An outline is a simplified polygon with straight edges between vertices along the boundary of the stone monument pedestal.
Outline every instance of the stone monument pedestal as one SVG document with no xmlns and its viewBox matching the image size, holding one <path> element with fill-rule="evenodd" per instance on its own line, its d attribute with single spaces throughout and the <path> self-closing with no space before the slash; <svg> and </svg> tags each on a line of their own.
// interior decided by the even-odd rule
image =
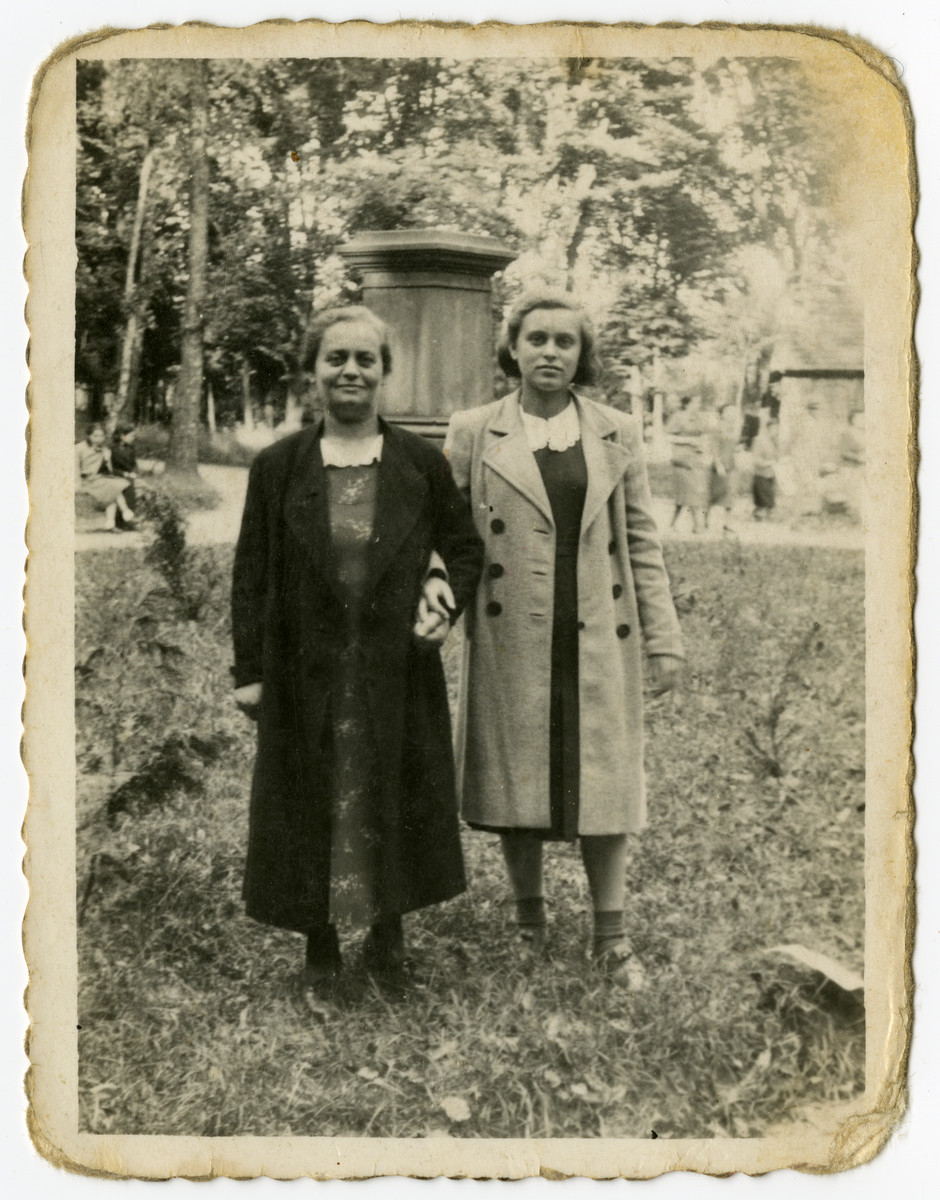
<svg viewBox="0 0 940 1200">
<path fill-rule="evenodd" d="M 491 277 L 515 259 L 516 253 L 492 238 L 435 230 L 400 230 L 361 233 L 338 251 L 361 278 L 363 303 L 390 325 L 393 370 L 384 383 L 382 414 L 433 436 L 441 436 L 450 413 L 492 400 L 495 338 L 491 308 Z"/>
</svg>

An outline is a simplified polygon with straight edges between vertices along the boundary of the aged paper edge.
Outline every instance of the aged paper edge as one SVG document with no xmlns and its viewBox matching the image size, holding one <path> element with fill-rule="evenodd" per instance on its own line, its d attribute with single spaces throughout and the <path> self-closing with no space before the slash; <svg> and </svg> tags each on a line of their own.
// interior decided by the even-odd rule
<svg viewBox="0 0 940 1200">
<path fill-rule="evenodd" d="M 30 1130 L 38 1151 L 58 1166 L 93 1175 L 146 1178 L 235 1176 L 357 1178 L 400 1173 L 422 1178 L 618 1177 L 644 1178 L 671 1170 L 758 1174 L 785 1166 L 819 1173 L 846 1169 L 871 1159 L 890 1136 L 904 1109 L 910 1032 L 913 856 L 909 708 L 913 698 L 911 608 L 916 527 L 914 409 L 917 366 L 910 340 L 917 292 L 912 228 L 916 195 L 910 107 L 889 57 L 859 38 L 813 26 L 552 23 L 526 27 L 410 22 L 385 24 L 266 21 L 240 30 L 196 23 L 134 31 L 106 29 L 66 42 L 36 72 L 28 131 L 30 163 L 24 194 L 32 349 L 30 400 L 30 490 L 26 744 L 24 759 L 32 783 L 26 823 L 28 875 L 35 886 L 23 928 L 30 968 Z M 61 670 L 71 671 L 73 599 L 68 553 L 72 548 L 71 444 L 41 397 L 71 390 L 71 339 L 56 335 L 71 326 L 74 248 L 71 239 L 74 179 L 72 60 L 96 47 L 95 56 L 238 57 L 250 36 L 252 57 L 375 53 L 377 39 L 385 56 L 450 53 L 495 57 L 523 44 L 529 54 L 597 54 L 603 37 L 606 53 L 638 53 L 623 40 L 640 39 L 644 55 L 694 53 L 723 32 L 737 44 L 726 53 L 784 53 L 808 36 L 820 43 L 813 49 L 846 72 L 845 50 L 881 78 L 863 82 L 879 94 L 877 151 L 866 165 L 879 182 L 874 195 L 894 219 L 876 216 L 871 225 L 884 247 L 875 262 L 871 290 L 897 318 L 891 326 L 866 320 L 866 399 L 872 443 L 883 450 L 868 485 L 873 509 L 886 515 L 868 533 L 866 564 L 867 648 L 869 788 L 897 806 L 868 805 L 866 882 L 869 1031 L 868 1085 L 858 1113 L 829 1134 L 793 1138 L 684 1142 L 321 1139 L 169 1138 L 77 1134 L 74 1046 L 65 1044 L 75 1001 L 74 896 L 74 762 L 70 753 L 33 762 L 30 748 L 69 744 L 62 732 L 74 729 L 70 694 L 61 697 Z M 54 944 L 69 967 L 50 973 Z M 297 47 L 296 33 L 310 34 L 318 44 Z M 884 1046 L 884 1062 L 873 1062 L 871 1045 Z M 59 979 L 73 987 L 65 997 Z"/>
</svg>

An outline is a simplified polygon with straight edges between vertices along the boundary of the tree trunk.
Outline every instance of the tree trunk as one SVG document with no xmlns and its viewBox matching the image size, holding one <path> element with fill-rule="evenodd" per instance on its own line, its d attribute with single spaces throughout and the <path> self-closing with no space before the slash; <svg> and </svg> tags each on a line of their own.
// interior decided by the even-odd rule
<svg viewBox="0 0 940 1200">
<path fill-rule="evenodd" d="M 205 60 L 193 59 L 186 64 L 191 110 L 190 153 L 190 223 L 188 256 L 189 276 L 187 286 L 182 327 L 181 368 L 175 396 L 167 469 L 180 474 L 197 476 L 199 422 L 202 399 L 204 306 L 208 252 L 209 171 L 207 153 L 207 64 Z"/>
<path fill-rule="evenodd" d="M 132 379 L 139 361 L 143 330 L 139 298 L 136 294 L 139 281 L 137 267 L 150 177 L 156 152 L 151 149 L 145 155 L 140 171 L 139 187 L 131 238 L 125 279 L 124 300 L 127 318 L 122 348 L 118 386 L 113 415 L 116 422 L 127 416 L 134 390 Z"/>
<path fill-rule="evenodd" d="M 254 418 L 250 380 L 250 369 L 247 362 L 243 360 L 240 366 L 240 371 L 242 386 L 243 408 L 243 427 L 249 431 L 254 429 Z"/>
</svg>

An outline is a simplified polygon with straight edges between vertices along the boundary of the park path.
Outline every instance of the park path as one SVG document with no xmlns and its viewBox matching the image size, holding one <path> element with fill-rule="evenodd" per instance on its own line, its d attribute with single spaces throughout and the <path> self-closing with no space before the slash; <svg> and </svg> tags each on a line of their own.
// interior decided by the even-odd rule
<svg viewBox="0 0 940 1200">
<path fill-rule="evenodd" d="M 734 535 L 728 535 L 744 544 L 810 546 L 836 548 L 863 549 L 864 540 L 862 528 L 834 518 L 807 519 L 791 525 L 781 519 L 765 522 L 754 522 L 750 517 L 750 506 L 746 497 L 739 497 L 732 520 Z M 220 494 L 220 504 L 212 511 L 191 513 L 187 526 L 187 541 L 193 545 L 233 544 L 237 539 L 248 475 L 247 468 L 204 464 L 199 467 L 201 476 Z M 693 535 L 689 527 L 689 514 L 683 514 L 679 529 L 672 531 L 668 527 L 672 512 L 672 500 L 654 497 L 653 505 L 654 515 L 664 541 L 722 541 L 720 512 L 713 513 L 713 528 L 702 535 Z M 116 535 L 97 528 L 80 528 L 76 531 L 75 550 L 82 551 L 144 546 L 150 541 L 147 530 Z"/>
</svg>

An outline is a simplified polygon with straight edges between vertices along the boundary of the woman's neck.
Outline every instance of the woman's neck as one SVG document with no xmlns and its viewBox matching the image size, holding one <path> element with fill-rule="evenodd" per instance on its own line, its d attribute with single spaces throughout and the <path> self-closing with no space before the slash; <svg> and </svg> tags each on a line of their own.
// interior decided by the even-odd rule
<svg viewBox="0 0 940 1200">
<path fill-rule="evenodd" d="M 338 421 L 327 411 L 324 415 L 324 436 L 337 439 L 350 441 L 365 440 L 376 437 L 380 431 L 377 417 L 373 417 L 365 422 L 349 424 Z"/>
<path fill-rule="evenodd" d="M 567 407 L 571 399 L 571 394 L 567 387 L 559 391 L 545 392 L 530 387 L 523 381 L 521 389 L 520 402 L 523 411 L 531 415 L 547 419 L 558 415 Z"/>
</svg>

